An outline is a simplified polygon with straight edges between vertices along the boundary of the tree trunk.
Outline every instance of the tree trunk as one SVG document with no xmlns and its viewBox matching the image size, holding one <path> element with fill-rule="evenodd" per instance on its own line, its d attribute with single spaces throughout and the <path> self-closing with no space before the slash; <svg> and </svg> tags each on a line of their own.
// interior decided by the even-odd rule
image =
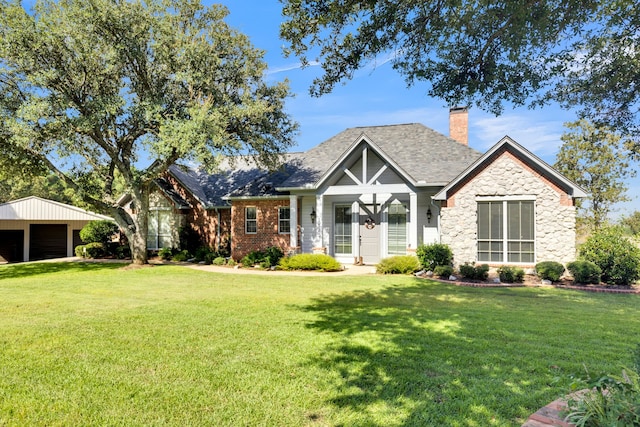
<svg viewBox="0 0 640 427">
<path fill-rule="evenodd" d="M 119 208 L 114 212 L 114 217 L 127 238 L 131 252 L 132 264 L 144 265 L 148 263 L 147 248 L 148 220 L 149 202 L 147 190 L 133 191 L 131 204 L 135 213 L 131 214 L 123 209 Z"/>
</svg>

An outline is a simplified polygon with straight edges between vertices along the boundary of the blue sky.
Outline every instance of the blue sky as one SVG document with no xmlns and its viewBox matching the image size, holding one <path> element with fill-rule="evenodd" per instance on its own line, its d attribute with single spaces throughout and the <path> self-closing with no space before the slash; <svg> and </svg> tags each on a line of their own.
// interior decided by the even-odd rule
<svg viewBox="0 0 640 427">
<path fill-rule="evenodd" d="M 318 98 L 309 96 L 308 89 L 313 79 L 320 71 L 318 65 L 301 69 L 296 57 L 285 58 L 282 52 L 283 41 L 279 39 L 279 25 L 282 20 L 280 3 L 276 0 L 228 0 L 222 2 L 231 10 L 227 20 L 233 27 L 249 36 L 253 45 L 266 51 L 265 60 L 269 66 L 268 79 L 274 81 L 288 79 L 295 97 L 287 102 L 287 110 L 301 126 L 294 151 L 304 151 L 349 127 L 406 123 L 421 123 L 448 136 L 448 106 L 444 101 L 426 97 L 426 86 L 416 85 L 408 89 L 402 77 L 392 69 L 390 63 L 380 63 L 357 72 L 353 79 L 337 86 L 332 93 Z M 483 153 L 506 134 L 550 164 L 555 163 L 555 156 L 561 144 L 560 137 L 565 130 L 563 124 L 577 119 L 575 114 L 552 105 L 533 111 L 525 107 L 507 109 L 498 117 L 475 108 L 469 110 L 469 145 Z M 640 177 L 628 182 L 628 195 L 634 200 L 623 204 L 616 204 L 612 217 L 627 215 L 635 210 L 640 210 Z"/>
</svg>

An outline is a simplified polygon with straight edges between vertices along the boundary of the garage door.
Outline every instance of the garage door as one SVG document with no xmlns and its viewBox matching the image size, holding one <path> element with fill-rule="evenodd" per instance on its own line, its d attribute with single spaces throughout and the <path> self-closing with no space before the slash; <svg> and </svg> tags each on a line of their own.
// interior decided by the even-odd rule
<svg viewBox="0 0 640 427">
<path fill-rule="evenodd" d="M 30 260 L 37 260 L 59 258 L 67 256 L 67 224 L 61 224 L 50 225 L 44 224 L 32 224 L 30 227 Z"/>
<path fill-rule="evenodd" d="M 9 262 L 19 262 L 24 261 L 23 257 L 24 245 L 24 230 L 0 230 L 0 263 Z"/>
</svg>

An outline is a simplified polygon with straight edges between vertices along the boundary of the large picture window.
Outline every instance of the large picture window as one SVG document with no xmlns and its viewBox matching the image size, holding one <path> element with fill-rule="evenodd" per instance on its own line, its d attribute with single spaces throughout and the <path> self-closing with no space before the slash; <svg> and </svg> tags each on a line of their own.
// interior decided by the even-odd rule
<svg viewBox="0 0 640 427">
<path fill-rule="evenodd" d="M 250 234 L 257 233 L 257 207 L 245 207 L 245 233 Z"/>
<path fill-rule="evenodd" d="M 171 225 L 170 223 L 171 219 L 171 210 L 150 210 L 148 218 L 147 249 L 154 250 L 172 246 Z"/>
<path fill-rule="evenodd" d="M 336 206 L 335 208 L 334 237 L 334 254 L 352 254 L 352 223 L 351 206 Z"/>
<path fill-rule="evenodd" d="M 405 206 L 399 203 L 395 203 L 388 206 L 388 253 L 391 255 L 402 255 L 406 254 L 407 244 L 407 231 L 406 210 Z"/>
<path fill-rule="evenodd" d="M 291 228 L 290 227 L 290 207 L 278 207 L 278 233 L 290 233 Z"/>
<path fill-rule="evenodd" d="M 477 217 L 478 235 L 478 261 L 485 262 L 514 263 L 535 263 L 535 242 L 534 231 L 535 219 L 534 217 L 534 201 L 505 201 L 486 201 L 478 202 Z"/>
</svg>

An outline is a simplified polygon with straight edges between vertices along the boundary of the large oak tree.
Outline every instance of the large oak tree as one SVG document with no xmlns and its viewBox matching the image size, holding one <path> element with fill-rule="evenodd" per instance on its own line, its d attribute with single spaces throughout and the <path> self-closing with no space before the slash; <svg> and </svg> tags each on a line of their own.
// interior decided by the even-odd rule
<svg viewBox="0 0 640 427">
<path fill-rule="evenodd" d="M 224 23 L 228 10 L 221 6 L 203 7 L 198 0 L 42 0 L 30 11 L 24 10 L 19 1 L 0 0 L 0 166 L 7 172 L 43 168 L 54 172 L 86 202 L 96 210 L 113 216 L 130 241 L 134 263 L 145 263 L 148 199 L 154 181 L 178 160 L 194 161 L 213 168 L 219 156 L 241 154 L 253 156 L 259 166 L 276 166 L 280 154 L 291 145 L 297 127 L 283 109 L 285 99 L 290 95 L 287 83 L 267 84 L 262 77 L 266 68 L 262 52 L 253 47 L 247 38 Z M 115 203 L 119 195 L 114 190 L 115 179 L 121 181 L 137 206 L 138 215 L 130 215 Z"/>
<path fill-rule="evenodd" d="M 636 0 L 534 0 L 512 1 L 426 0 L 282 0 L 285 19 L 281 26 L 281 35 L 287 42 L 286 51 L 299 57 L 305 65 L 318 61 L 324 73 L 314 81 L 311 91 L 315 96 L 330 92 L 336 84 L 352 77 L 355 71 L 365 66 L 390 59 L 394 68 L 404 76 L 408 84 L 425 83 L 427 94 L 447 101 L 449 105 L 475 105 L 499 115 L 506 105 L 539 105 L 554 99 L 567 107 L 577 107 L 583 115 L 627 133 L 639 134 L 640 68 L 640 6 Z"/>
</svg>

